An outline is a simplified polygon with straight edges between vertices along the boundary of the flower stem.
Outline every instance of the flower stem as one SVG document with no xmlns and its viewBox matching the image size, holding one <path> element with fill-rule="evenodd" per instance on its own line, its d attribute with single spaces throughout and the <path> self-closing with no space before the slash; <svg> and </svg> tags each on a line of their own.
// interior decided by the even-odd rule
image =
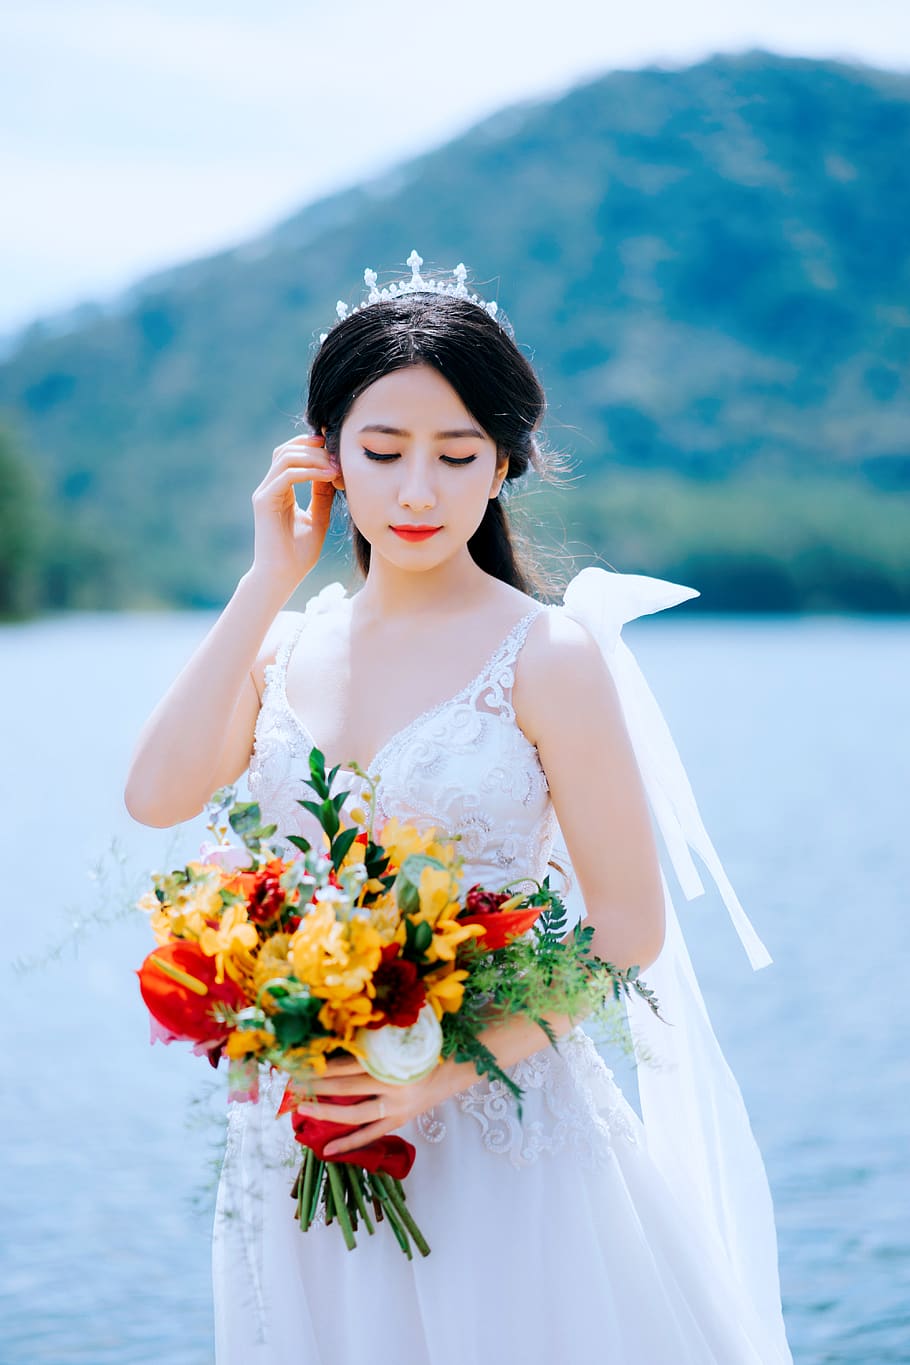
<svg viewBox="0 0 910 1365">
<path fill-rule="evenodd" d="M 319 1201 L 321 1190 L 325 1163 L 314 1158 L 314 1174 L 310 1205 L 308 1206 L 305 1228 L 309 1228 L 313 1221 Z"/>
<path fill-rule="evenodd" d="M 313 1189 L 317 1163 L 315 1155 L 311 1149 L 307 1148 L 304 1163 L 302 1180 L 298 1206 L 301 1220 L 301 1225 L 304 1229 L 308 1228 L 311 1220 L 309 1211 L 313 1202 Z"/>
<path fill-rule="evenodd" d="M 355 1248 L 356 1244 L 345 1200 L 342 1175 L 336 1162 L 328 1162 L 326 1167 L 333 1200 L 334 1209 L 343 1233 L 346 1246 L 350 1250 Z"/>
<path fill-rule="evenodd" d="M 396 1213 L 413 1239 L 421 1255 L 425 1257 L 430 1254 L 430 1248 L 419 1228 L 406 1207 L 400 1182 L 386 1175 L 380 1175 L 378 1178 L 386 1189 L 389 1202 L 394 1206 Z"/>
<path fill-rule="evenodd" d="M 350 1187 L 359 1215 L 363 1220 L 369 1234 L 373 1236 L 375 1229 L 373 1223 L 368 1214 L 364 1197 L 364 1173 L 360 1167 L 349 1167 Z"/>
<path fill-rule="evenodd" d="M 371 1174 L 370 1179 L 372 1188 L 382 1207 L 386 1218 L 396 1237 L 402 1250 L 410 1260 L 414 1259 L 405 1229 L 398 1217 L 395 1209 L 380 1182 L 380 1177 L 376 1174 Z"/>
</svg>

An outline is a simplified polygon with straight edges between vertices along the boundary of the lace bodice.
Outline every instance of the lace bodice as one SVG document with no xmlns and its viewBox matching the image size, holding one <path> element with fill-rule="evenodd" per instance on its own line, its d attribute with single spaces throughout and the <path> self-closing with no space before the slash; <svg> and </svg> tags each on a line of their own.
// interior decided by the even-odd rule
<svg viewBox="0 0 910 1365">
<path fill-rule="evenodd" d="M 473 680 L 457 693 L 420 714 L 382 746 L 368 768 L 380 777 L 377 790 L 377 828 L 392 815 L 423 828 L 435 827 L 462 836 L 458 851 L 464 856 L 463 887 L 479 882 L 497 888 L 513 878 L 543 878 L 554 839 L 555 818 L 545 775 L 535 747 L 518 727 L 511 699 L 517 657 L 534 618 L 547 607 L 539 603 L 512 628 Z M 316 742 L 288 702 L 286 683 L 289 657 L 314 614 L 335 608 L 346 595 L 342 583 L 332 583 L 313 598 L 280 645 L 274 664 L 268 666 L 248 779 L 250 796 L 259 803 L 265 822 L 277 824 L 280 834 L 300 834 L 314 842 L 320 838 L 318 823 L 297 801 L 314 796 L 305 782 L 309 775 L 308 754 Z M 350 794 L 344 807 L 356 807 L 363 793 L 363 780 L 344 768 L 339 774 Z"/>
</svg>

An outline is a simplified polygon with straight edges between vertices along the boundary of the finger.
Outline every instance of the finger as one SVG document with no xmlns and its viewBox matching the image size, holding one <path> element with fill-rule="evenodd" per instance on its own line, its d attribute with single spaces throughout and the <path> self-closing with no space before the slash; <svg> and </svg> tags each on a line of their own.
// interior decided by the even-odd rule
<svg viewBox="0 0 910 1365">
<path fill-rule="evenodd" d="M 283 493 L 299 484 L 310 481 L 314 488 L 318 486 L 332 485 L 332 480 L 337 477 L 337 472 L 325 466 L 302 468 L 291 467 L 283 469 L 277 466 L 260 484 L 258 491 L 265 495 L 270 495 Z"/>
<path fill-rule="evenodd" d="M 326 1157 L 336 1156 L 363 1146 L 376 1139 L 388 1135 L 393 1129 L 389 1119 L 364 1125 L 354 1132 L 332 1140 L 323 1150 Z"/>
<path fill-rule="evenodd" d="M 322 1104 L 315 1100 L 302 1100 L 297 1106 L 297 1114 L 303 1115 L 303 1118 L 324 1118 L 333 1123 L 365 1123 L 377 1117 L 377 1101 L 366 1099 L 357 1104 Z"/>
<path fill-rule="evenodd" d="M 325 437 L 321 435 L 306 435 L 296 437 L 275 447 L 272 456 L 273 461 L 288 449 L 315 448 L 324 448 Z"/>
<path fill-rule="evenodd" d="M 351 1105 L 341 1106 L 310 1100 L 300 1102 L 296 1107 L 298 1112 L 305 1117 L 328 1120 L 338 1123 L 363 1123 L 379 1121 L 385 1116 L 385 1104 L 381 1099 L 369 1098 Z"/>
<path fill-rule="evenodd" d="M 337 458 L 320 448 L 300 447 L 296 448 L 286 448 L 275 453 L 267 477 L 279 470 L 298 467 L 318 469 L 330 468 L 337 473 L 339 468 Z"/>
<path fill-rule="evenodd" d="M 315 1078 L 312 1084 L 312 1089 L 316 1094 L 360 1095 L 366 1098 L 377 1097 L 382 1092 L 378 1083 L 364 1073 L 360 1074 Z"/>
</svg>

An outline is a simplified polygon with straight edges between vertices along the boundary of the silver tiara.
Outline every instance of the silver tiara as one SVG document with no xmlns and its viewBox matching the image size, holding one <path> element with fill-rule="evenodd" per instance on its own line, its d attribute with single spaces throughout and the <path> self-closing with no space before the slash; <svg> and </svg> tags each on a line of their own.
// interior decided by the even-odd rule
<svg viewBox="0 0 910 1365">
<path fill-rule="evenodd" d="M 430 292 L 462 298 L 477 304 L 485 309 L 492 318 L 498 313 L 497 301 L 485 301 L 478 295 L 469 293 L 465 285 L 467 271 L 464 263 L 459 263 L 452 272 L 455 278 L 455 283 L 441 279 L 424 279 L 419 272 L 424 260 L 414 248 L 406 262 L 412 272 L 411 278 L 394 281 L 380 290 L 377 286 L 377 272 L 369 268 L 364 269 L 364 282 L 369 288 L 367 298 L 351 310 L 343 300 L 337 300 L 336 312 L 340 321 L 349 315 L 379 301 L 417 292 Z M 320 344 L 326 340 L 328 333 L 320 333 Z"/>
</svg>

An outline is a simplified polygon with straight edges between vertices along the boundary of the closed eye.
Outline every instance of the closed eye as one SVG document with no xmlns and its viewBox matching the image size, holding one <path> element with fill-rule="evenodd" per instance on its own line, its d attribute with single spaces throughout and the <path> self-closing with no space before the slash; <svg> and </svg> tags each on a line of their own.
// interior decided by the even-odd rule
<svg viewBox="0 0 910 1365">
<path fill-rule="evenodd" d="M 384 462 L 394 460 L 400 457 L 398 453 L 390 454 L 382 454 L 363 448 L 363 453 L 369 458 L 375 460 Z M 452 465 L 466 465 L 476 460 L 478 456 L 472 455 L 461 458 L 451 457 L 444 455 L 439 458 Z"/>
</svg>

